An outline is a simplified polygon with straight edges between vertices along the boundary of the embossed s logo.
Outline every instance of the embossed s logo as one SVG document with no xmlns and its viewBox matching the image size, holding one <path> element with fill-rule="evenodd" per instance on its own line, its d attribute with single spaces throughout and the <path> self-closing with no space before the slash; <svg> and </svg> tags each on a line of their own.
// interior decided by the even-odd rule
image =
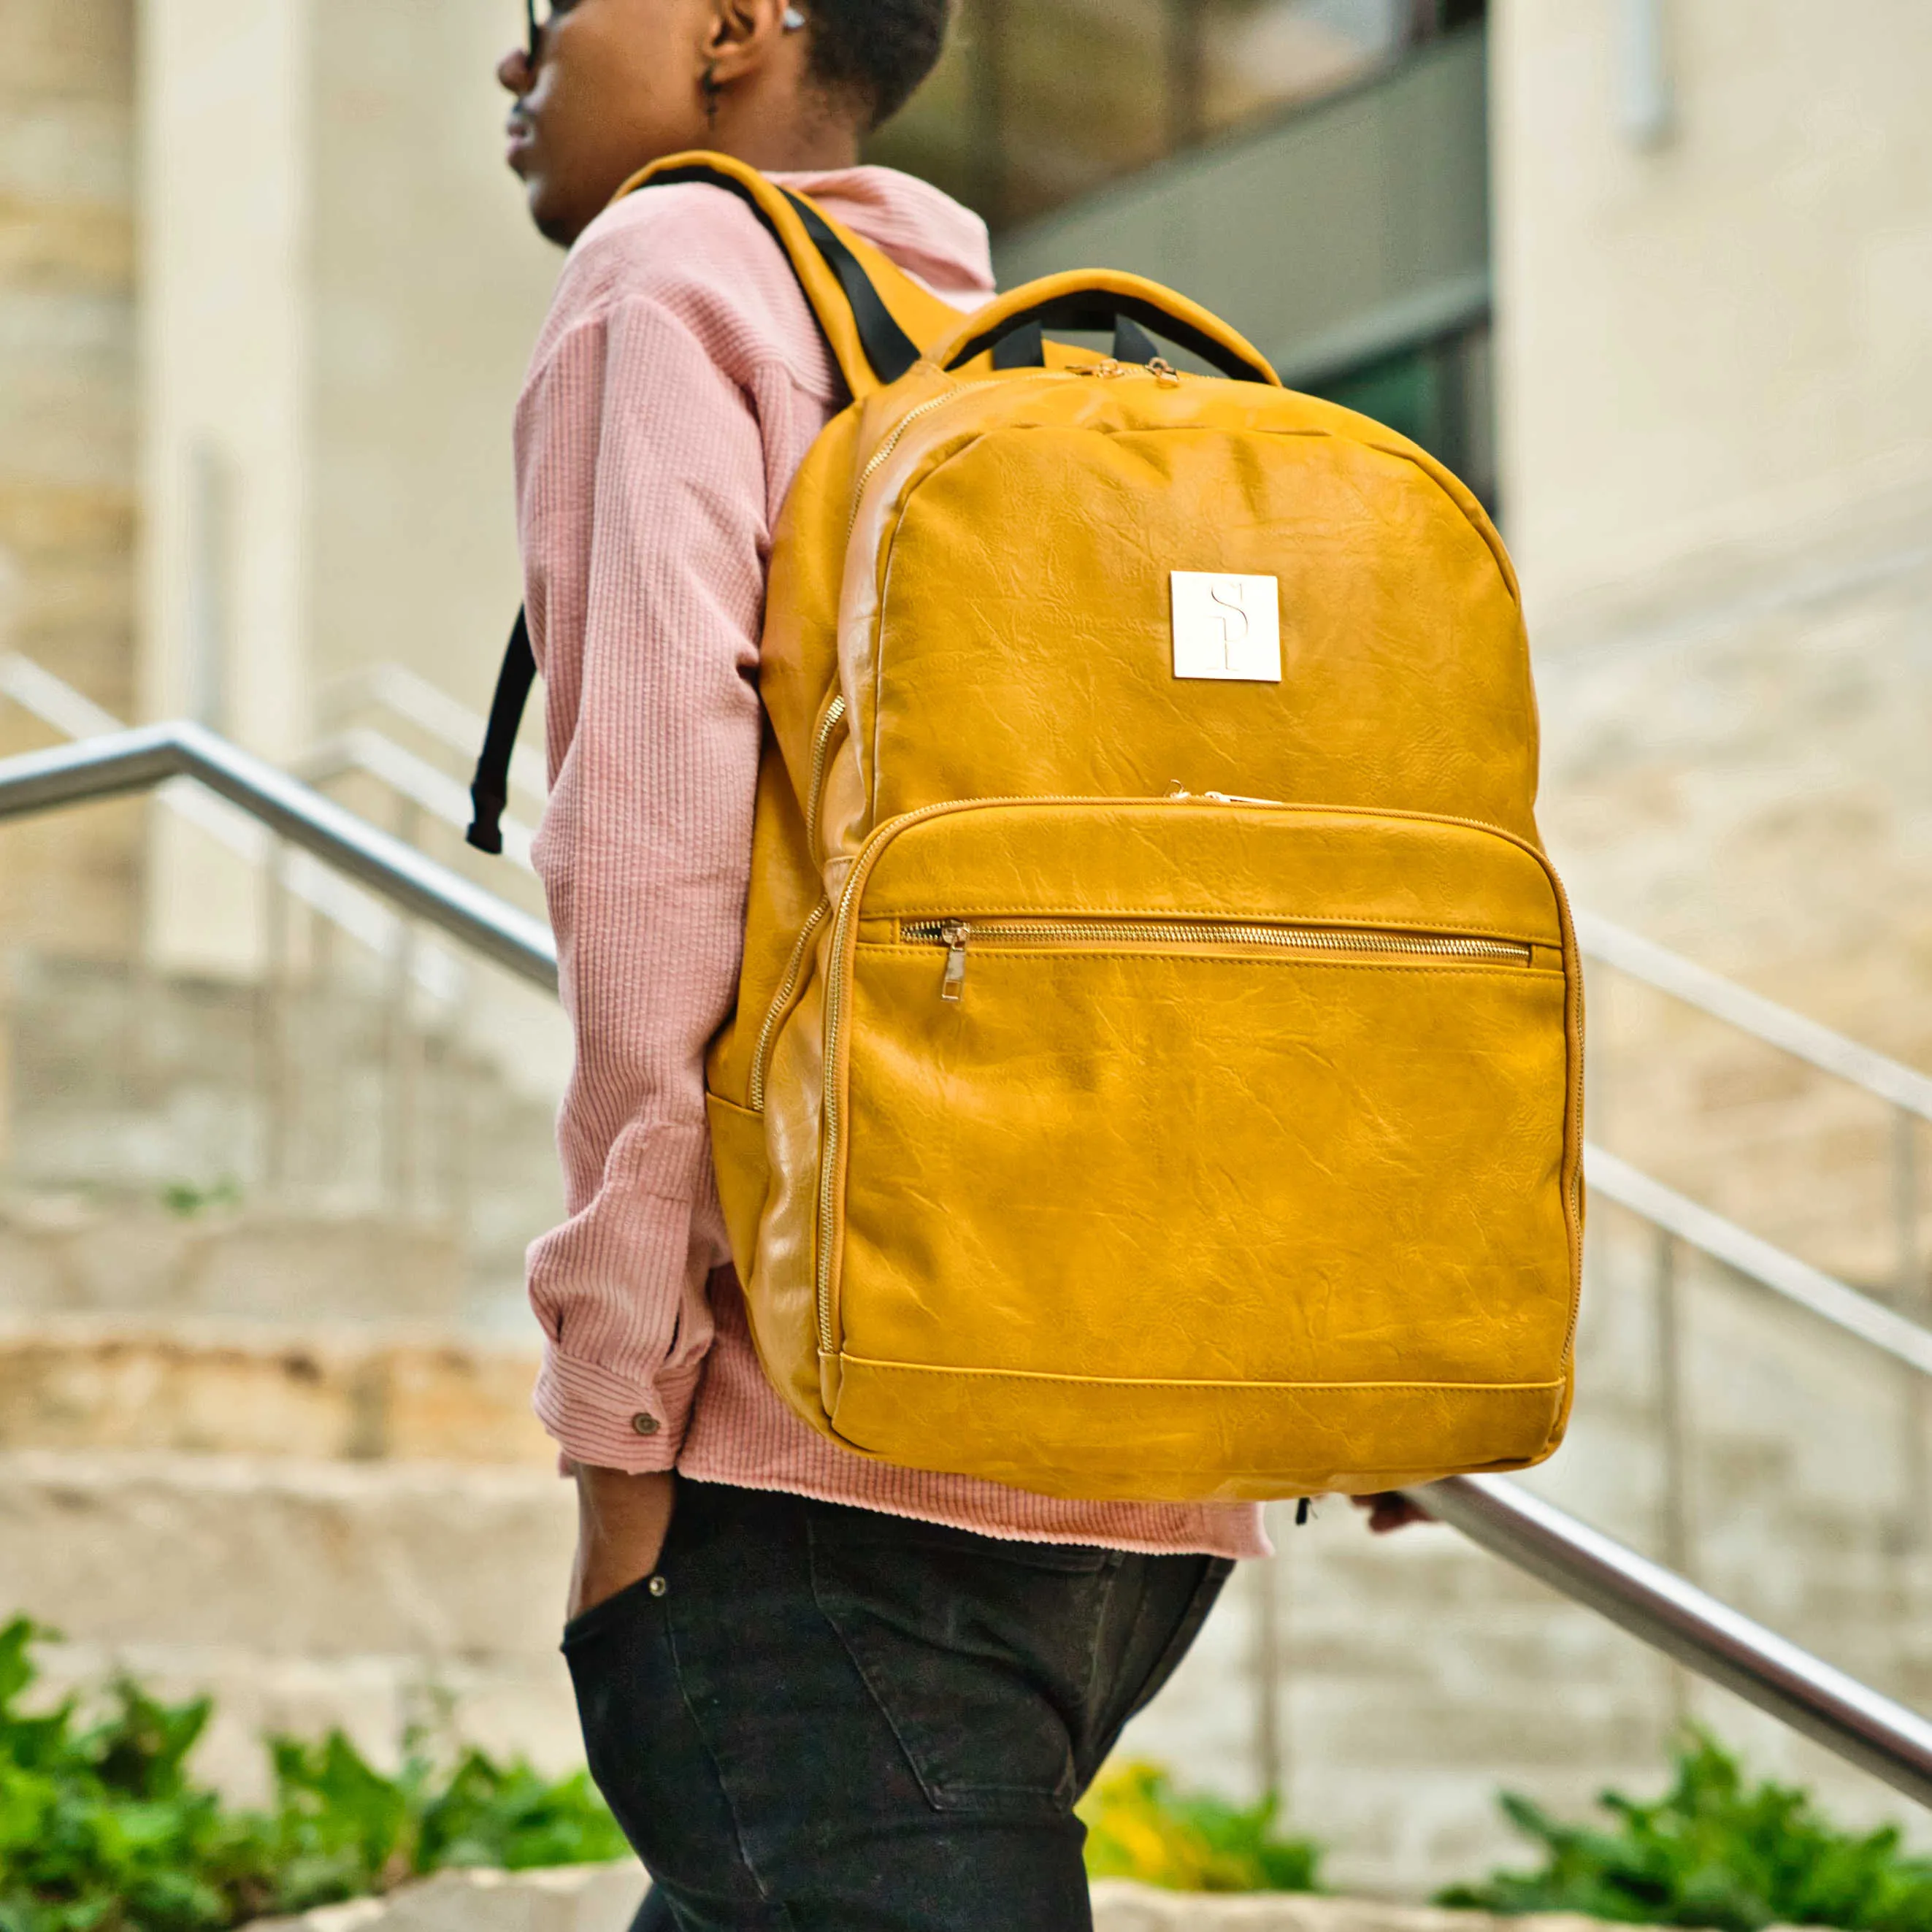
<svg viewBox="0 0 1932 1932">
<path fill-rule="evenodd" d="M 1210 596 L 1214 603 L 1222 608 L 1212 614 L 1223 628 L 1224 666 L 1230 674 L 1234 674 L 1233 647 L 1248 639 L 1251 627 L 1244 604 L 1246 580 L 1238 578 L 1218 578 L 1210 579 Z"/>
<path fill-rule="evenodd" d="M 1180 679 L 1280 682 L 1281 680 L 1279 580 L 1271 576 L 1175 572 L 1171 576 L 1174 676 Z"/>
</svg>

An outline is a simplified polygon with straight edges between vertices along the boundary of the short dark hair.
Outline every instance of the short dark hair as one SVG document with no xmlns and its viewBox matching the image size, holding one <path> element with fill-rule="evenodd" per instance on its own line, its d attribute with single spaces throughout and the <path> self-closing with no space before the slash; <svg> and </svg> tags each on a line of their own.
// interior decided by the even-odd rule
<svg viewBox="0 0 1932 1932">
<path fill-rule="evenodd" d="M 937 63 L 943 48 L 952 0 L 804 0 L 809 23 L 809 71 L 822 88 L 857 106 L 868 129 L 875 128 L 902 109 Z"/>
</svg>

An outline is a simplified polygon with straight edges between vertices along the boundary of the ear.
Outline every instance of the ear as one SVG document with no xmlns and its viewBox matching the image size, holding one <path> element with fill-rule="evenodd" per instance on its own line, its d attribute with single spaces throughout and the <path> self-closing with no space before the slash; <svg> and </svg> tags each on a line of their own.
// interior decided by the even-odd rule
<svg viewBox="0 0 1932 1932">
<path fill-rule="evenodd" d="M 718 84 L 726 86 L 759 70 L 784 39 L 785 0 L 711 0 L 704 56 L 708 68 Z"/>
</svg>

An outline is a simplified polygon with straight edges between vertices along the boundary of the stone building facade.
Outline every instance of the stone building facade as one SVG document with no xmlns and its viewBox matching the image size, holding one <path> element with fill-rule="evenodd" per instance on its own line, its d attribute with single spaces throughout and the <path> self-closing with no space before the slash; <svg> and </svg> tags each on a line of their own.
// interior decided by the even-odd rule
<svg viewBox="0 0 1932 1932">
<path fill-rule="evenodd" d="M 84 0 L 60 7 L 12 0 L 2 18 L 14 53 L 0 82 L 0 652 L 22 652 L 49 664 L 93 700 L 126 716 L 136 691 L 139 332 L 133 0 Z M 0 932 L 35 928 L 94 949 L 124 946 L 130 925 L 130 854 L 125 814 L 95 814 L 10 832 L 0 875 Z M 0 748 L 15 751 L 40 740 L 0 704 Z"/>
</svg>

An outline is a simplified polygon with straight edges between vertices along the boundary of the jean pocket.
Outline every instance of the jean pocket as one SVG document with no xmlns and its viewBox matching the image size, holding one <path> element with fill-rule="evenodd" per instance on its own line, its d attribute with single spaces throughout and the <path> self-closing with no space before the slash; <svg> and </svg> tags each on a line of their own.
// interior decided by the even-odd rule
<svg viewBox="0 0 1932 1932">
<path fill-rule="evenodd" d="M 1100 1632 L 1118 1561 L 1109 1552 L 1071 1546 L 1008 1544 L 960 1532 L 854 1525 L 829 1512 L 813 1517 L 811 1536 L 812 1582 L 816 1606 L 839 1638 L 899 1744 L 928 1802 L 937 1811 L 1040 1814 L 1064 1811 L 1076 1795 L 1075 1738 L 1095 1667 Z"/>
<path fill-rule="evenodd" d="M 654 1594 L 651 1586 L 658 1580 L 655 1576 L 640 1579 L 567 1621 L 562 1633 L 562 1646 L 566 1654 L 574 1647 L 586 1643 L 621 1625 L 639 1612 Z"/>
</svg>

